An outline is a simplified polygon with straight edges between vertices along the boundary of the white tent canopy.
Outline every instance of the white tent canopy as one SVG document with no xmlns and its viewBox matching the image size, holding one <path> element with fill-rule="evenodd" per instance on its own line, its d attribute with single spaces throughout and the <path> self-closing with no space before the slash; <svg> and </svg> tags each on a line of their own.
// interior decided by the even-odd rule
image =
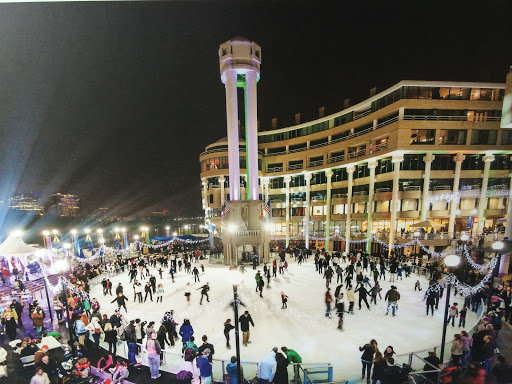
<svg viewBox="0 0 512 384">
<path fill-rule="evenodd" d="M 27 245 L 19 235 L 11 234 L 7 238 L 0 246 L 0 256 L 11 258 L 14 257 L 18 257 L 22 262 L 25 266 L 27 263 L 27 256 L 34 255 L 37 250 L 37 248 Z"/>
</svg>

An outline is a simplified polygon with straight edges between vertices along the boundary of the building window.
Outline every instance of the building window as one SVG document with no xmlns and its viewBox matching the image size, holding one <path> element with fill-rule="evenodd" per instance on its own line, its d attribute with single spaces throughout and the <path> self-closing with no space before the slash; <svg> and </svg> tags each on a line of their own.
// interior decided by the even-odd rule
<svg viewBox="0 0 512 384">
<path fill-rule="evenodd" d="M 276 189 L 285 188 L 285 185 L 283 177 L 279 177 L 277 178 L 272 178 L 271 181 L 269 185 L 271 189 Z"/>
<path fill-rule="evenodd" d="M 403 170 L 424 170 L 425 168 L 425 163 L 423 159 L 424 154 L 406 154 L 404 155 L 404 159 L 400 164 L 400 169 Z"/>
<path fill-rule="evenodd" d="M 503 130 L 502 131 L 502 135 L 500 143 L 502 145 L 512 145 L 512 131 L 510 130 L 505 129 Z"/>
<path fill-rule="evenodd" d="M 431 168 L 433 170 L 455 170 L 455 163 L 453 160 L 453 155 L 448 154 L 446 155 L 437 155 L 436 153 L 434 160 L 432 161 Z"/>
<path fill-rule="evenodd" d="M 441 190 L 451 191 L 453 186 L 453 179 L 449 178 L 451 179 L 431 179 L 429 185 L 429 190 L 432 191 L 436 191 Z"/>
<path fill-rule="evenodd" d="M 495 145 L 497 142 L 497 130 L 472 130 L 471 135 L 471 145 Z"/>
<path fill-rule="evenodd" d="M 305 216 L 305 208 L 301 207 L 293 207 L 292 210 L 292 216 Z"/>
<path fill-rule="evenodd" d="M 490 170 L 508 170 L 512 169 L 512 162 L 510 159 L 510 155 L 495 155 L 495 159 L 491 164 Z"/>
<path fill-rule="evenodd" d="M 348 178 L 348 176 L 346 168 L 339 168 L 334 170 L 332 180 L 334 182 L 347 180 Z"/>
<path fill-rule="evenodd" d="M 422 129 L 418 130 L 411 130 L 411 140 L 410 144 L 413 145 L 433 145 L 435 144 L 435 140 L 436 130 L 434 129 Z"/>
<path fill-rule="evenodd" d="M 441 145 L 465 145 L 466 143 L 467 131 L 465 130 L 441 130 L 440 132 L 439 143 Z"/>
<path fill-rule="evenodd" d="M 210 204 L 213 204 L 214 202 L 214 195 L 212 194 L 210 194 L 209 197 Z"/>
<path fill-rule="evenodd" d="M 461 167 L 462 170 L 483 170 L 484 168 L 484 163 L 482 160 L 482 155 L 466 155 Z"/>
<path fill-rule="evenodd" d="M 394 168 L 394 165 L 391 158 L 386 158 L 388 159 L 380 159 L 376 168 L 376 174 L 382 174 L 390 172 L 393 172 Z"/>
</svg>

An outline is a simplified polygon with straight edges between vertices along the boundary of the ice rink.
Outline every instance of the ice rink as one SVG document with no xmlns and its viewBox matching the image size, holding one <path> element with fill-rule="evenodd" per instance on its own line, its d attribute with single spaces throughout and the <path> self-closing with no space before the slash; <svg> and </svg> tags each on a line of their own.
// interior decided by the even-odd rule
<svg viewBox="0 0 512 384">
<path fill-rule="evenodd" d="M 434 316 L 426 316 L 423 296 L 428 283 L 426 279 L 413 274 L 408 278 L 391 283 L 387 274 L 387 281 L 380 280 L 382 298 L 393 283 L 401 294 L 397 316 L 385 315 L 386 307 L 384 300 L 380 300 L 368 310 L 365 305 L 359 310 L 356 296 L 354 315 L 345 314 L 344 331 L 337 330 L 337 319 L 333 310 L 332 318 L 325 318 L 324 294 L 326 290 L 325 281 L 316 270 L 311 257 L 306 264 L 298 265 L 287 257 L 290 264 L 287 272 L 271 279 L 270 286 L 265 285 L 262 299 L 255 291 L 255 270 L 247 265 L 243 283 L 239 286 L 239 295 L 244 305 L 239 310 L 240 315 L 248 309 L 256 325 L 251 330 L 251 343 L 247 347 L 241 346 L 241 360 L 257 362 L 274 347 L 286 346 L 297 351 L 302 357 L 304 363 L 332 363 L 334 367 L 334 379 L 360 380 L 360 353 L 358 348 L 375 337 L 382 352 L 390 344 L 398 355 L 424 350 L 440 344 L 443 324 L 443 298 Z M 157 285 L 162 281 L 165 291 L 163 303 L 156 303 L 156 297 L 141 304 L 133 302 L 133 288 L 127 273 L 112 277 L 113 294 L 120 281 L 129 300 L 127 305 L 128 313 L 121 312 L 129 320 L 138 318 L 148 321 L 155 321 L 157 330 L 164 313 L 174 309 L 174 318 L 180 325 L 184 318 L 189 318 L 194 329 L 197 345 L 201 344 L 201 336 L 205 334 L 215 347 L 215 358 L 228 360 L 235 354 L 234 331 L 231 332 L 231 350 L 226 349 L 222 326 L 229 317 L 234 325 L 234 317 L 232 305 L 233 291 L 228 276 L 230 272 L 226 266 L 209 265 L 207 260 L 203 260 L 206 273 L 200 276 L 201 281 L 194 283 L 194 276 L 178 270 L 173 284 L 167 268 L 161 280 L 156 269 L 150 267 L 150 271 L 157 279 Z M 114 296 L 103 296 L 101 284 L 91 289 L 91 297 L 96 297 L 101 305 L 100 313 L 112 314 L 117 305 L 113 300 Z M 199 305 L 201 295 L 199 290 L 207 281 L 210 286 L 210 302 L 203 301 L 203 305 Z M 470 329 L 478 319 L 474 313 L 468 312 L 465 329 Z M 452 340 L 453 334 L 462 330 L 456 322 L 456 327 L 448 326 L 447 341 Z M 281 290 L 288 296 L 288 309 L 281 309 Z M 416 279 L 420 280 L 423 291 L 413 291 Z M 463 300 L 459 295 L 450 301 L 457 302 L 462 309 Z M 186 291 L 191 291 L 191 300 L 188 304 L 184 295 Z M 171 351 L 177 353 L 181 352 L 181 341 Z M 330 288 L 333 294 L 337 284 L 333 283 Z M 197 266 L 199 270 L 200 263 L 193 263 L 191 267 Z M 214 372 L 221 369 L 219 363 Z"/>
</svg>

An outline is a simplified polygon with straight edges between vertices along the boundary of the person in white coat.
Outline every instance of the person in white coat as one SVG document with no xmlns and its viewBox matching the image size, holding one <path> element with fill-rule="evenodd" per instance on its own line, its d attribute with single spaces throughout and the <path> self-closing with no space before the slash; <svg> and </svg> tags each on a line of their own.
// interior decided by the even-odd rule
<svg viewBox="0 0 512 384">
<path fill-rule="evenodd" d="M 260 384 L 268 384 L 272 383 L 277 368 L 277 364 L 274 350 L 272 351 L 262 359 L 259 363 L 257 370 L 257 377 Z"/>
</svg>

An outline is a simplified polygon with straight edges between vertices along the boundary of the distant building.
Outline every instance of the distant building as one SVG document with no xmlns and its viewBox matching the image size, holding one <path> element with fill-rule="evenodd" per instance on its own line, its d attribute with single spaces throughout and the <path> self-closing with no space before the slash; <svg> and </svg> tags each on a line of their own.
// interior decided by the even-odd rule
<svg viewBox="0 0 512 384">
<path fill-rule="evenodd" d="M 51 195 L 50 199 L 49 206 L 47 213 L 52 215 L 66 217 L 74 217 L 79 215 L 80 211 L 80 198 L 76 195 L 56 193 L 56 194 Z"/>
<path fill-rule="evenodd" d="M 42 214 L 43 208 L 41 204 L 41 200 L 40 193 L 36 192 L 31 192 L 29 193 L 18 194 L 9 199 L 9 208 L 18 211 L 29 211 L 38 213 Z"/>
</svg>

